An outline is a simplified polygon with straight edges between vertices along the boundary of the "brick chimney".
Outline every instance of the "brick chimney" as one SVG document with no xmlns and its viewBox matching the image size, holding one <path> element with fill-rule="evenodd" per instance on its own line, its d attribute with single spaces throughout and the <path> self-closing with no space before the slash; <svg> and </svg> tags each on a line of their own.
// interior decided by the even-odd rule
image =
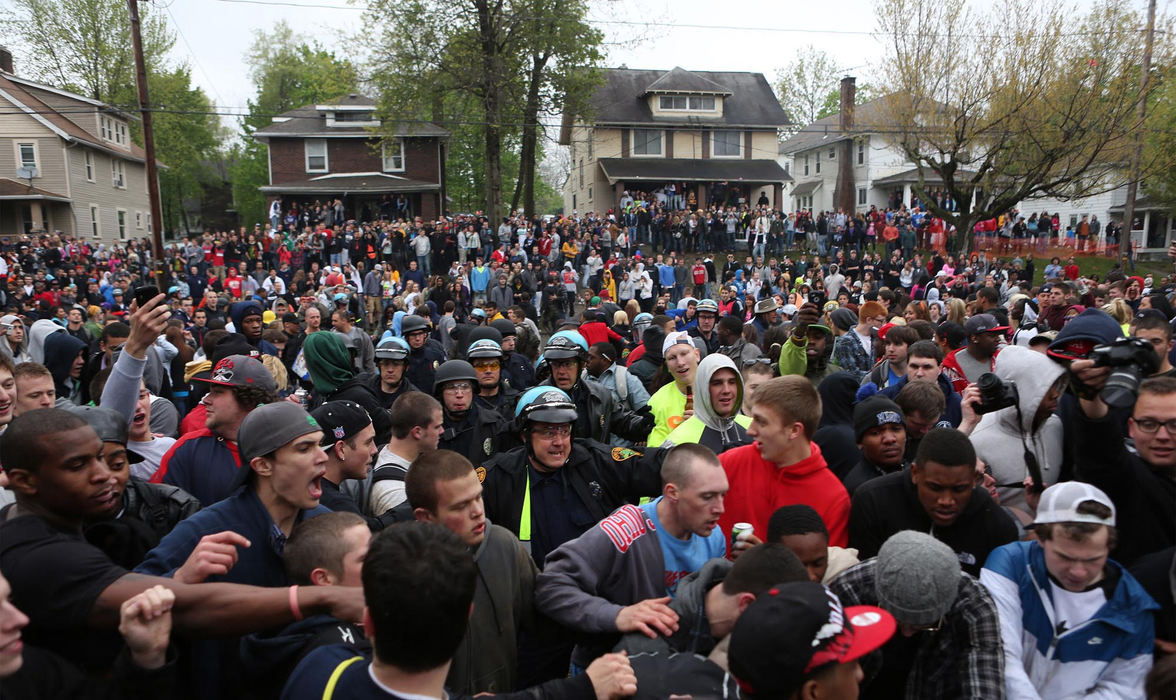
<svg viewBox="0 0 1176 700">
<path fill-rule="evenodd" d="M 836 144 L 837 160 L 837 176 L 834 191 L 833 206 L 849 214 L 854 213 L 857 203 L 857 197 L 854 174 L 854 140 L 848 137 L 855 127 L 855 105 L 856 79 L 850 75 L 841 79 L 840 90 L 839 136 L 843 139 Z"/>
<path fill-rule="evenodd" d="M 14 74 L 14 69 L 13 56 L 10 50 L 6 47 L 0 45 L 0 71 L 5 72 L 10 74 Z"/>
</svg>

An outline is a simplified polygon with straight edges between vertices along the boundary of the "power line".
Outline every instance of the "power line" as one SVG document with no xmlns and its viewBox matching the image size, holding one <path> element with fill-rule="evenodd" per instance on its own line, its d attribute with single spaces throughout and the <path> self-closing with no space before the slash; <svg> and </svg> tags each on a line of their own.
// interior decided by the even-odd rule
<svg viewBox="0 0 1176 700">
<path fill-rule="evenodd" d="M 171 7 L 175 0 L 163 6 L 172 20 L 176 30 L 184 44 L 187 48 L 192 59 L 212 89 L 217 98 L 218 104 L 224 101 L 216 87 L 216 83 L 205 69 L 199 59 L 197 54 L 181 29 L 181 24 L 172 12 Z"/>
</svg>

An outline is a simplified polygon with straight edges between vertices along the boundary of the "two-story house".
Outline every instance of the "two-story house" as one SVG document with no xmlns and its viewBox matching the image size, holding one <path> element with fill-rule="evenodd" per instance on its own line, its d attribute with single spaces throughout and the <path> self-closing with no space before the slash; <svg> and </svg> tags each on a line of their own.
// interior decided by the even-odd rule
<svg viewBox="0 0 1176 700">
<path fill-rule="evenodd" d="M 789 121 L 762 73 L 694 71 L 676 67 L 670 70 L 609 69 L 591 101 L 591 115 L 565 114 L 559 142 L 571 148 L 571 174 L 564 188 L 565 212 L 606 212 L 616 207 L 626 191 L 664 193 L 668 205 L 677 208 L 704 208 L 712 204 L 756 204 L 764 199 L 775 208 L 783 199 L 783 186 L 792 179 L 776 160 L 779 129 Z"/>
<path fill-rule="evenodd" d="M 130 121 L 137 118 L 99 101 L 15 75 L 11 53 L 0 48 L 0 235 L 59 231 L 103 243 L 150 236 L 152 225 L 147 187 L 145 152 L 130 139 Z"/>
<path fill-rule="evenodd" d="M 270 203 L 278 199 L 286 210 L 293 204 L 305 205 L 342 199 L 348 218 L 369 221 L 393 212 L 433 219 L 443 212 L 446 147 L 449 132 L 433 123 L 421 122 L 398 124 L 388 133 L 376 115 L 376 101 L 363 95 L 349 94 L 322 104 L 303 106 L 274 117 L 271 124 L 254 132 L 254 137 L 268 146 L 269 184 L 260 188 Z"/>
</svg>

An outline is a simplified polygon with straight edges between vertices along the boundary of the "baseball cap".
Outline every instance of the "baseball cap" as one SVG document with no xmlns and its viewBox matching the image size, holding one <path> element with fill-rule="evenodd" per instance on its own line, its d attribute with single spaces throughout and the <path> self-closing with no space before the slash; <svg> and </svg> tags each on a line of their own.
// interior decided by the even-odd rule
<svg viewBox="0 0 1176 700">
<path fill-rule="evenodd" d="M 889 424 L 904 425 L 902 409 L 892 400 L 884 396 L 876 394 L 859 402 L 853 409 L 853 418 L 855 439 L 859 442 L 867 431 L 873 428 Z"/>
<path fill-rule="evenodd" d="M 121 414 L 113 409 L 101 406 L 79 405 L 70 405 L 65 408 L 82 419 L 93 428 L 102 442 L 110 442 L 127 445 L 129 430 L 126 418 Z M 129 463 L 138 463 L 144 461 L 144 457 L 128 449 L 127 458 Z"/>
<path fill-rule="evenodd" d="M 789 303 L 783 306 L 781 310 L 782 313 L 790 317 L 796 315 L 798 312 L 798 307 L 794 304 Z"/>
<path fill-rule="evenodd" d="M 981 313 L 973 316 L 967 319 L 964 325 L 965 333 L 970 336 L 986 332 L 1000 332 L 1008 330 L 1008 326 L 1000 326 L 993 315 L 985 313 Z"/>
<path fill-rule="evenodd" d="M 203 381 L 211 384 L 232 387 L 255 386 L 271 392 L 276 392 L 276 384 L 271 374 L 260 361 L 244 355 L 235 354 L 225 357 L 217 362 L 208 378 L 193 377 L 193 380 Z"/>
<path fill-rule="evenodd" d="M 240 453 L 243 471 L 248 470 L 248 464 L 253 458 L 266 455 L 274 451 L 301 436 L 322 429 L 316 420 L 299 405 L 288 401 L 281 401 L 274 403 L 262 405 L 249 412 L 240 425 L 238 436 L 238 448 Z"/>
<path fill-rule="evenodd" d="M 1115 526 L 1116 520 L 1116 510 L 1112 501 L 1105 492 L 1090 484 L 1076 481 L 1068 481 L 1055 484 L 1042 491 L 1036 516 L 1032 524 L 1069 523 L 1079 522 Z M 1087 501 L 1094 501 L 1109 508 L 1112 513 L 1106 519 L 1096 515 L 1078 512 L 1078 506 Z"/>
<path fill-rule="evenodd" d="M 310 416 L 318 423 L 324 434 L 319 445 L 325 449 L 333 446 L 336 442 L 354 437 L 372 423 L 372 419 L 366 410 L 355 402 L 347 400 L 333 400 L 322 404 L 310 412 Z"/>
<path fill-rule="evenodd" d="M 695 347 L 689 333 L 685 331 L 676 331 L 666 335 L 662 345 L 662 355 L 664 356 L 674 344 L 683 344 L 693 348 Z"/>
<path fill-rule="evenodd" d="M 853 606 L 845 609 L 835 593 L 822 584 L 806 581 L 776 585 L 761 594 L 736 621 L 730 638 L 729 668 L 742 690 L 757 697 L 783 697 L 793 692 L 798 681 L 807 674 L 829 664 L 851 662 L 882 646 L 895 633 L 896 621 L 888 612 L 876 606 Z"/>
<path fill-rule="evenodd" d="M 298 316 L 294 313 L 289 312 L 284 314 L 282 318 L 283 323 L 290 323 L 299 324 L 300 322 Z"/>
</svg>

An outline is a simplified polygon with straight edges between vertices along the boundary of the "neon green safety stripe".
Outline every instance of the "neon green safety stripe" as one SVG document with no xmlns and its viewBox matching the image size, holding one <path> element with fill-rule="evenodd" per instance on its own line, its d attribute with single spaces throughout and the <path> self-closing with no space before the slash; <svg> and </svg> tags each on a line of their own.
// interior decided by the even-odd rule
<svg viewBox="0 0 1176 700">
<path fill-rule="evenodd" d="M 331 674 L 323 692 L 322 700 L 331 700 L 338 681 L 345 669 L 354 663 L 362 660 L 363 656 L 356 656 L 343 661 L 337 666 Z"/>
<path fill-rule="evenodd" d="M 519 541 L 528 543 L 531 539 L 531 507 L 530 484 L 530 471 L 528 467 L 526 475 L 526 481 L 524 499 L 519 530 Z"/>
</svg>

